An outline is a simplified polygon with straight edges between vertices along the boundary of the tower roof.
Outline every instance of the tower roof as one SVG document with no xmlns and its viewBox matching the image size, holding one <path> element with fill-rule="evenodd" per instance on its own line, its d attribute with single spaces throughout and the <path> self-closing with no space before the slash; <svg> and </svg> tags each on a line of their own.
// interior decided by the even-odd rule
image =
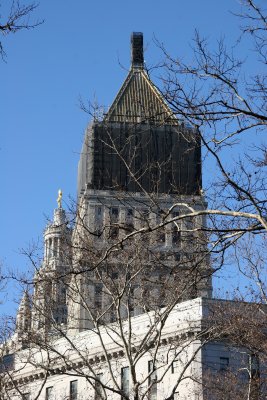
<svg viewBox="0 0 267 400">
<path fill-rule="evenodd" d="M 131 37 L 131 46 L 132 62 L 130 71 L 108 112 L 104 120 L 106 122 L 125 122 L 138 123 L 142 122 L 173 123 L 177 122 L 177 120 L 161 94 L 154 84 L 153 84 L 144 68 L 143 45 L 143 34 L 134 32 Z"/>
<path fill-rule="evenodd" d="M 159 91 L 150 79 L 144 67 L 143 46 L 143 33 L 133 33 L 131 39 L 132 51 L 131 68 L 126 79 L 109 110 L 102 121 L 96 121 L 88 127 L 79 163 L 78 180 L 78 194 L 82 194 L 86 188 L 100 190 L 121 190 L 135 193 L 140 191 L 185 195 L 199 194 L 201 186 L 201 142 L 197 131 L 186 126 L 177 119 Z"/>
</svg>

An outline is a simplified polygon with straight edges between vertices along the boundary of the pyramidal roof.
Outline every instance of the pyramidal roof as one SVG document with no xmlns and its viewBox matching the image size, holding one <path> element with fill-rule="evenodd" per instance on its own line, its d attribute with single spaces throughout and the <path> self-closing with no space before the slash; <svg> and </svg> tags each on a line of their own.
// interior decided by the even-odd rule
<svg viewBox="0 0 267 400">
<path fill-rule="evenodd" d="M 143 34 L 138 32 L 134 32 L 131 37 L 132 55 L 132 63 L 130 71 L 126 79 L 118 93 L 114 101 L 104 119 L 107 122 L 125 122 L 138 123 L 142 122 L 173 123 L 177 122 L 177 120 L 169 107 L 160 93 L 150 79 L 144 68 L 143 47 Z"/>
</svg>

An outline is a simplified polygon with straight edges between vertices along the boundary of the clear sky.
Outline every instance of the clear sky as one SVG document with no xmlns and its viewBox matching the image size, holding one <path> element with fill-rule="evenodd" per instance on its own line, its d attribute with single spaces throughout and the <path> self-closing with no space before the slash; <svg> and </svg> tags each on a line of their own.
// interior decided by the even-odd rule
<svg viewBox="0 0 267 400">
<path fill-rule="evenodd" d="M 0 150 L 1 185 L 1 239 L 0 258 L 6 267 L 14 267 L 20 270 L 27 269 L 28 262 L 20 253 L 20 249 L 26 247 L 33 241 L 41 239 L 47 216 L 51 216 L 56 205 L 57 191 L 62 188 L 66 202 L 69 196 L 75 198 L 77 167 L 83 136 L 89 117 L 79 109 L 79 96 L 92 101 L 96 98 L 99 104 L 110 105 L 126 76 L 130 63 L 130 35 L 132 31 L 140 31 L 144 32 L 145 57 L 148 67 L 162 60 L 162 55 L 154 42 L 153 37 L 164 43 L 171 55 L 190 56 L 190 41 L 196 28 L 212 41 L 222 36 L 237 37 L 238 21 L 228 10 L 239 10 L 239 0 L 189 0 L 185 1 L 173 0 L 137 0 L 133 1 L 111 0 L 90 1 L 86 0 L 39 0 L 39 6 L 32 18 L 45 21 L 42 25 L 33 30 L 20 32 L 6 37 L 3 41 L 7 55 L 6 63 L 0 61 L 1 92 L 0 101 L 0 129 L 1 133 Z M 10 0 L 3 0 L 0 13 L 4 13 L 10 3 Z M 13 298 L 13 293 L 8 293 L 9 299 Z"/>
</svg>

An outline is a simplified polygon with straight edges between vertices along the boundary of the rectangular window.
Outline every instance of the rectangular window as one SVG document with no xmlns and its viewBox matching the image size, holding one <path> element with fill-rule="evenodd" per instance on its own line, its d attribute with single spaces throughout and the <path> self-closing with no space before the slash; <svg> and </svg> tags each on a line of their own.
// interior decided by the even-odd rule
<svg viewBox="0 0 267 400">
<path fill-rule="evenodd" d="M 96 309 L 101 310 L 102 306 L 102 284 L 95 284 L 94 304 Z"/>
<path fill-rule="evenodd" d="M 4 356 L 3 357 L 3 362 L 2 360 L 3 364 L 1 366 L 1 370 L 9 371 L 13 369 L 14 369 L 14 354 L 8 354 Z"/>
<path fill-rule="evenodd" d="M 134 285 L 129 289 L 128 294 L 128 304 L 130 316 L 134 316 L 135 304 L 135 294 L 138 286 Z"/>
<path fill-rule="evenodd" d="M 194 226 L 194 222 L 192 217 L 188 217 L 184 219 L 184 230 L 185 230 L 184 234 L 186 238 L 186 240 L 191 242 L 194 236 L 193 234 Z"/>
<path fill-rule="evenodd" d="M 119 208 L 112 208 L 111 211 L 111 216 L 115 218 L 119 217 L 118 216 L 118 212 L 119 214 L 118 209 Z"/>
<path fill-rule="evenodd" d="M 45 400 L 50 400 L 52 399 L 52 395 L 53 387 L 51 386 L 52 387 L 47 387 L 46 390 Z"/>
<path fill-rule="evenodd" d="M 118 223 L 119 217 L 119 209 L 117 208 L 111 208 L 110 211 L 110 218 L 111 224 L 114 223 Z"/>
<path fill-rule="evenodd" d="M 259 359 L 258 355 L 254 354 L 249 354 L 249 372 L 250 378 L 249 376 L 250 381 L 251 393 L 251 400 L 255 400 L 260 398 L 260 386 L 261 388 L 260 381 L 260 366 Z"/>
<path fill-rule="evenodd" d="M 161 215 L 157 215 L 156 220 L 156 240 L 158 244 L 163 245 L 165 244 L 166 234 L 165 230 L 165 226 L 160 227 L 158 226 L 164 222 L 163 216 Z"/>
<path fill-rule="evenodd" d="M 149 210 L 145 209 L 141 209 L 138 214 L 137 217 L 139 219 L 140 223 L 140 227 L 142 227 L 147 228 L 149 225 Z"/>
<path fill-rule="evenodd" d="M 119 228 L 118 224 L 119 218 L 119 209 L 114 207 L 110 209 L 110 221 L 111 225 L 110 230 L 110 238 L 113 239 L 117 239 L 119 235 Z"/>
<path fill-rule="evenodd" d="M 165 243 L 165 229 L 166 228 L 162 227 L 158 229 L 158 239 L 161 244 Z"/>
<path fill-rule="evenodd" d="M 109 311 L 110 318 L 110 322 L 115 322 L 116 320 L 116 311 L 114 306 L 113 304 L 110 308 L 110 313 Z"/>
<path fill-rule="evenodd" d="M 137 230 L 141 228 L 143 228 L 147 229 L 149 226 L 149 211 L 145 209 L 137 210 L 136 209 L 135 221 L 134 226 L 135 226 Z M 150 238 L 150 235 L 147 233 L 142 233 L 142 242 L 144 243 L 148 243 Z"/>
<path fill-rule="evenodd" d="M 179 371 L 179 367 L 178 360 L 176 360 L 172 362 L 171 372 L 174 373 L 180 372 Z"/>
<path fill-rule="evenodd" d="M 177 252 L 175 252 L 174 255 L 174 260 L 178 262 L 182 261 L 181 260 L 181 254 Z"/>
<path fill-rule="evenodd" d="M 148 395 L 148 399 L 151 400 L 156 400 L 157 398 L 157 378 L 156 367 L 155 363 L 153 366 L 153 362 L 152 360 L 148 362 L 148 370 L 149 374 L 148 383 L 149 388 Z"/>
<path fill-rule="evenodd" d="M 229 358 L 227 357 L 220 357 L 220 371 L 226 371 L 228 369 L 229 365 Z"/>
<path fill-rule="evenodd" d="M 174 231 L 173 229 L 172 237 L 172 241 L 173 245 L 178 245 L 180 242 L 180 231 L 177 231 L 179 230 L 175 227 Z"/>
<path fill-rule="evenodd" d="M 129 367 L 125 367 L 121 369 L 121 388 L 125 395 L 128 396 L 129 396 Z"/>
<path fill-rule="evenodd" d="M 112 280 L 117 280 L 119 277 L 119 273 L 117 272 L 112 272 L 111 277 Z"/>
<path fill-rule="evenodd" d="M 117 226 L 112 226 L 110 230 L 110 238 L 113 239 L 117 239 L 119 235 L 119 227 Z"/>
<path fill-rule="evenodd" d="M 76 380 L 70 382 L 70 400 L 77 400 L 78 394 L 78 381 Z"/>
<path fill-rule="evenodd" d="M 103 378 L 103 374 L 98 374 L 96 375 L 95 386 L 95 395 L 94 399 L 97 400 L 102 400 L 104 397 L 104 391 L 103 387 L 101 383 Z"/>
<path fill-rule="evenodd" d="M 125 224 L 124 229 L 126 233 L 127 234 L 132 233 L 134 230 L 134 224 L 131 222 L 129 222 Z"/>
<path fill-rule="evenodd" d="M 128 234 L 134 231 L 134 226 L 133 215 L 133 211 L 132 209 L 128 209 L 126 215 L 125 226 L 124 224 L 125 233 Z"/>
<path fill-rule="evenodd" d="M 181 237 L 180 229 L 179 228 L 178 221 L 176 221 L 172 223 L 172 241 L 173 245 L 178 245 L 180 241 Z M 173 212 L 172 214 L 172 218 L 175 218 L 179 216 L 179 212 Z"/>
<path fill-rule="evenodd" d="M 260 369 L 259 366 L 259 357 L 257 355 L 253 354 L 249 354 L 248 358 L 249 368 L 250 374 L 252 379 L 260 377 L 259 376 Z"/>
</svg>

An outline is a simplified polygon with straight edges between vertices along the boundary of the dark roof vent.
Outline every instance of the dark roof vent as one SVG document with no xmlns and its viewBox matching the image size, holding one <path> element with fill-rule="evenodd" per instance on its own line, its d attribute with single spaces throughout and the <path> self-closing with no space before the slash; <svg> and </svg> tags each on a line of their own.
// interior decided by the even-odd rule
<svg viewBox="0 0 267 400">
<path fill-rule="evenodd" d="M 141 32 L 133 32 L 131 36 L 132 56 L 132 67 L 143 67 L 144 62 L 143 51 L 143 33 Z"/>
</svg>

